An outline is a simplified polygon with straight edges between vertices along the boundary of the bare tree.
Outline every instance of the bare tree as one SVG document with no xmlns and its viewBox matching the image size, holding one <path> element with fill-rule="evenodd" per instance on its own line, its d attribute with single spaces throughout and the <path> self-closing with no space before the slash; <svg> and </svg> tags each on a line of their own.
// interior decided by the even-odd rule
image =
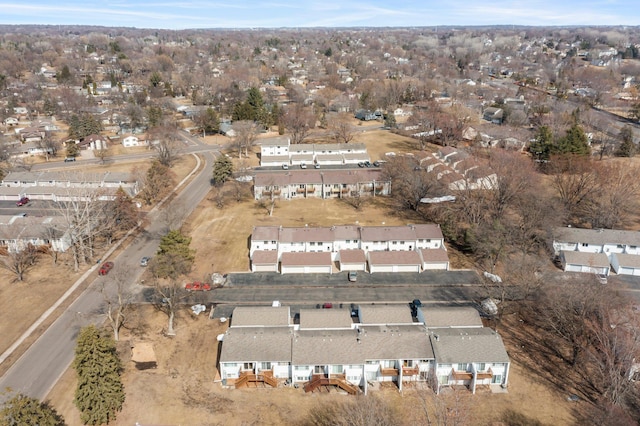
<svg viewBox="0 0 640 426">
<path fill-rule="evenodd" d="M 100 233 L 103 220 L 100 210 L 100 205 L 98 200 L 101 193 L 94 188 L 79 187 L 67 188 L 67 193 L 56 204 L 57 214 L 63 218 L 63 223 L 58 231 L 67 234 L 71 248 L 74 262 L 74 270 L 77 271 L 81 263 L 89 262 L 93 257 L 95 246 L 95 237 Z"/>
<path fill-rule="evenodd" d="M 590 318 L 587 322 L 587 328 L 590 335 L 590 343 L 586 348 L 589 359 L 595 368 L 588 370 L 596 373 L 592 381 L 593 385 L 600 389 L 603 395 L 615 405 L 623 405 L 634 390 L 634 385 L 630 378 L 633 366 L 640 351 L 640 324 L 637 313 L 629 306 L 615 308 L 605 305 L 597 317 Z"/>
<path fill-rule="evenodd" d="M 436 174 L 427 171 L 419 166 L 417 161 L 412 157 L 391 157 L 384 166 L 384 175 L 391 180 L 393 191 L 392 196 L 398 201 L 400 206 L 416 211 L 418 211 L 421 204 L 421 199 L 427 197 L 442 196 L 442 185 L 438 182 Z"/>
<path fill-rule="evenodd" d="M 568 212 L 575 213 L 576 209 L 596 190 L 598 181 L 597 174 L 591 162 L 588 158 L 569 156 L 551 158 L 549 169 L 552 175 L 552 184 L 558 195 Z"/>
<path fill-rule="evenodd" d="M 94 156 L 99 159 L 100 159 L 101 164 L 105 164 L 107 161 L 111 156 L 111 152 L 108 148 L 104 147 L 100 147 L 100 148 L 94 150 Z"/>
<path fill-rule="evenodd" d="M 130 309 L 133 302 L 133 294 L 129 291 L 130 277 L 130 271 L 120 269 L 113 272 L 107 277 L 103 278 L 108 282 L 103 282 L 100 289 L 103 298 L 106 304 L 106 315 L 113 333 L 115 341 L 119 341 L 119 336 L 120 330 L 125 324 L 127 317 L 127 313 Z"/>
<path fill-rule="evenodd" d="M 255 122 L 248 120 L 241 120 L 233 123 L 233 128 L 236 134 L 235 138 L 233 140 L 233 145 L 238 151 L 238 158 L 242 158 L 242 154 L 244 150 L 245 157 L 248 157 L 248 150 L 253 147 L 257 139 L 259 128 Z"/>
<path fill-rule="evenodd" d="M 315 126 L 316 119 L 315 115 L 310 108 L 304 106 L 300 103 L 295 103 L 295 104 L 286 108 L 282 117 L 282 122 L 287 130 L 291 135 L 291 144 L 297 144 L 302 143 L 309 135 L 310 132 Z"/>
<path fill-rule="evenodd" d="M 185 291 L 176 279 L 172 279 L 168 280 L 156 280 L 155 289 L 157 298 L 156 307 L 167 315 L 168 324 L 167 335 L 171 336 L 175 336 L 175 318 L 179 307 L 180 301 L 186 297 Z"/>
<path fill-rule="evenodd" d="M 46 132 L 45 137 L 39 140 L 36 145 L 40 149 L 41 149 L 46 161 L 49 161 L 49 156 L 55 157 L 61 145 L 60 142 L 51 135 L 50 132 Z"/>
<path fill-rule="evenodd" d="M 355 136 L 355 130 L 351 122 L 351 118 L 349 114 L 345 113 L 340 113 L 332 117 L 328 124 L 331 131 L 332 132 L 332 136 L 337 143 L 348 143 L 352 141 Z"/>
<path fill-rule="evenodd" d="M 163 165 L 167 167 L 172 167 L 176 159 L 180 154 L 182 150 L 182 142 L 177 128 L 173 125 L 165 123 L 149 130 L 149 139 L 153 147 L 156 151 L 158 161 Z"/>
<path fill-rule="evenodd" d="M 32 245 L 30 244 L 18 251 L 12 251 L 0 257 L 0 268 L 4 269 L 12 273 L 15 277 L 17 281 L 22 282 L 26 273 L 36 265 L 38 257 L 38 250 Z"/>
</svg>

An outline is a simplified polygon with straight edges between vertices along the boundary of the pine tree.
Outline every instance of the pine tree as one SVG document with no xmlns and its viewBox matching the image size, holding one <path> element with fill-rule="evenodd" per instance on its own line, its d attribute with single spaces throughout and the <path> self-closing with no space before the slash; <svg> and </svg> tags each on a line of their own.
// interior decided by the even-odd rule
<svg viewBox="0 0 640 426">
<path fill-rule="evenodd" d="M 181 275 L 187 274 L 191 270 L 195 256 L 195 250 L 189 248 L 191 238 L 184 235 L 178 230 L 172 230 L 162 237 L 155 261 L 154 274 L 161 278 L 175 278 Z"/>
<path fill-rule="evenodd" d="M 545 126 L 541 126 L 538 130 L 535 136 L 534 140 L 529 147 L 529 151 L 534 157 L 538 161 L 544 161 L 549 160 L 551 154 L 553 150 L 553 135 L 549 127 Z"/>
<path fill-rule="evenodd" d="M 615 151 L 615 155 L 619 157 L 633 157 L 636 152 L 636 147 L 633 141 L 633 132 L 630 126 L 624 126 L 620 131 L 619 135 L 622 141 L 617 150 Z"/>
<path fill-rule="evenodd" d="M 233 164 L 230 158 L 224 155 L 220 155 L 216 160 L 214 164 L 213 173 L 213 180 L 216 185 L 220 185 L 226 182 L 233 172 Z"/>
<path fill-rule="evenodd" d="M 114 340 L 110 337 L 101 333 L 93 324 L 81 330 L 78 338 L 73 365 L 77 375 L 77 385 L 74 402 L 81 413 L 81 419 L 84 424 L 93 425 L 106 424 L 115 419 L 116 412 L 120 411 L 125 399 L 124 388 L 120 376 L 121 364 L 117 354 Z"/>
<path fill-rule="evenodd" d="M 587 136 L 581 126 L 574 124 L 567 131 L 565 136 L 559 140 L 556 149 L 557 153 L 559 154 L 590 155 L 590 149 Z"/>
<path fill-rule="evenodd" d="M 18 426 L 27 425 L 50 426 L 61 426 L 65 425 L 64 419 L 46 402 L 41 402 L 38 400 L 22 394 L 17 394 L 4 403 L 0 410 L 0 425 L 5 426 Z"/>
</svg>

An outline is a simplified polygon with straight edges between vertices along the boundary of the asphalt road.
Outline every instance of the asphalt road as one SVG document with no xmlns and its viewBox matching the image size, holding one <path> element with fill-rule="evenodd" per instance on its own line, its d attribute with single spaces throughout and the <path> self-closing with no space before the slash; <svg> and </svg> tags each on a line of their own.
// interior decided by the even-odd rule
<svg viewBox="0 0 640 426">
<path fill-rule="evenodd" d="M 165 233 L 167 228 L 166 221 L 162 220 L 162 211 L 180 211 L 180 219 L 185 219 L 209 191 L 214 158 L 211 148 L 202 149 L 205 160 L 205 166 L 195 178 L 167 206 L 149 215 L 149 226 L 139 237 L 118 256 L 108 259 L 115 262 L 114 268 L 107 277 L 97 277 L 87 290 L 80 295 L 73 303 L 31 346 L 0 379 L 0 389 L 9 389 L 43 400 L 59 378 L 69 366 L 73 359 L 76 338 L 80 328 L 91 323 L 100 323 L 104 321 L 104 298 L 99 291 L 103 282 L 108 284 L 109 278 L 120 271 L 125 271 L 129 276 L 134 286 L 143 271 L 138 262 L 142 256 L 152 255 L 157 249 L 160 237 Z M 0 394 L 0 403 L 8 396 Z"/>
</svg>

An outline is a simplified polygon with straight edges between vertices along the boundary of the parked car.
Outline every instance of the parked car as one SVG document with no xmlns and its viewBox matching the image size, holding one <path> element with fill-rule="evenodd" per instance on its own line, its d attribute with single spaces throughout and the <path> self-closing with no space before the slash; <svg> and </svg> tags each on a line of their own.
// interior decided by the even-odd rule
<svg viewBox="0 0 640 426">
<path fill-rule="evenodd" d="M 188 291 L 207 291 L 211 290 L 211 285 L 207 283 L 204 283 L 196 281 L 197 282 L 193 282 L 185 284 L 185 289 Z"/>
<path fill-rule="evenodd" d="M 114 265 L 114 263 L 110 261 L 103 263 L 99 271 L 99 275 L 107 275 Z"/>
<path fill-rule="evenodd" d="M 16 201 L 16 206 L 23 206 L 29 203 L 30 201 L 31 200 L 27 197 L 22 197 L 17 203 Z"/>
<path fill-rule="evenodd" d="M 282 169 L 286 170 L 290 169 L 289 168 L 288 164 L 282 164 Z"/>
<path fill-rule="evenodd" d="M 315 163 L 314 166 L 315 169 L 320 169 L 320 167 L 321 167 L 319 163 Z"/>
<path fill-rule="evenodd" d="M 372 163 L 369 161 L 365 161 L 364 164 L 364 166 L 368 168 L 372 167 Z"/>
<path fill-rule="evenodd" d="M 327 303 L 329 302 L 325 303 L 322 306 L 323 309 L 329 309 L 333 308 L 333 307 L 332 303 Z"/>
<path fill-rule="evenodd" d="M 373 164 L 374 167 L 380 167 L 380 162 L 378 161 L 374 161 Z"/>
<path fill-rule="evenodd" d="M 76 158 L 74 157 L 65 157 L 64 162 L 75 162 L 76 160 Z"/>
<path fill-rule="evenodd" d="M 348 281 L 351 282 L 356 282 L 357 280 L 357 272 L 355 271 L 349 271 L 348 274 Z"/>
<path fill-rule="evenodd" d="M 300 166 L 301 169 L 306 169 L 307 167 L 306 163 L 301 163 Z"/>
<path fill-rule="evenodd" d="M 365 167 L 365 163 L 363 162 L 359 162 L 358 165 L 358 167 Z"/>
<path fill-rule="evenodd" d="M 143 257 L 142 257 L 140 261 L 140 265 L 141 267 L 145 267 L 148 266 L 148 262 L 150 261 L 150 257 L 145 257 L 147 256 Z"/>
</svg>

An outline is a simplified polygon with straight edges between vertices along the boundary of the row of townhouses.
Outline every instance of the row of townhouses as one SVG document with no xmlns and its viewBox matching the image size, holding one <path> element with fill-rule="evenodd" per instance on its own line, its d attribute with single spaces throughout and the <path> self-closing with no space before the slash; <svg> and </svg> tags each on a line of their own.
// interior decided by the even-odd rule
<svg viewBox="0 0 640 426">
<path fill-rule="evenodd" d="M 89 173 L 77 172 L 53 172 L 42 171 L 38 172 L 10 172 L 0 183 L 0 199 L 7 200 L 17 200 L 24 196 L 36 200 L 66 201 L 87 198 L 103 200 L 113 200 L 117 191 L 121 187 L 129 196 L 135 196 L 139 190 L 139 183 L 131 174 L 118 172 Z"/>
<path fill-rule="evenodd" d="M 431 386 L 437 394 L 443 387 L 465 385 L 473 394 L 479 386 L 495 391 L 508 387 L 510 361 L 501 337 L 496 331 L 483 326 L 477 311 L 471 307 L 419 307 L 414 314 L 408 306 L 361 305 L 353 309 L 302 309 L 293 319 L 289 307 L 237 307 L 233 312 L 230 326 L 223 336 L 219 366 L 223 386 L 238 388 L 259 382 L 274 387 L 289 385 L 311 392 L 322 386 L 334 386 L 352 394 L 367 393 L 369 388 L 380 382 L 394 382 L 400 391 L 409 383 L 422 382 Z"/>
<path fill-rule="evenodd" d="M 251 271 L 258 272 L 305 273 L 332 273 L 334 264 L 338 263 L 340 271 L 397 272 L 420 272 L 424 270 L 449 270 L 449 261 L 442 232 L 438 224 L 418 224 L 403 226 L 370 226 L 344 225 L 328 227 L 300 227 L 260 226 L 254 227 L 250 240 Z"/>
<path fill-rule="evenodd" d="M 444 147 L 434 153 L 420 153 L 416 154 L 420 167 L 430 173 L 435 173 L 437 180 L 450 190 L 460 190 L 493 189 L 497 184 L 497 175 L 493 170 L 480 160 L 461 150 L 451 147 Z"/>
<path fill-rule="evenodd" d="M 36 217 L 19 215 L 15 216 L 0 215 L 0 246 L 10 252 L 18 252 L 23 250 L 30 245 L 37 247 L 49 247 L 52 251 L 62 252 L 66 251 L 71 245 L 71 238 L 65 220 L 61 216 L 53 217 Z"/>
<path fill-rule="evenodd" d="M 356 170 L 326 169 L 322 170 L 313 169 L 309 170 L 271 171 L 257 173 L 254 179 L 254 200 L 269 199 L 282 199 L 287 200 L 307 198 L 311 197 L 324 199 L 331 198 L 340 198 L 364 196 L 385 196 L 391 194 L 391 181 L 384 177 L 381 169 L 362 169 Z"/>
<path fill-rule="evenodd" d="M 323 166 L 353 164 L 357 164 L 361 162 L 370 161 L 365 144 L 359 143 L 312 144 L 291 144 L 289 138 L 285 137 L 263 139 L 261 143 L 260 166 L 267 166 L 298 165 L 305 164 L 309 165 L 316 164 Z"/>
<path fill-rule="evenodd" d="M 553 245 L 554 253 L 559 259 L 565 271 L 594 273 L 608 275 L 613 270 L 616 274 L 627 275 L 635 275 L 640 276 L 640 232 L 635 231 L 600 229 L 587 229 L 568 227 L 561 227 L 553 229 Z"/>
</svg>

